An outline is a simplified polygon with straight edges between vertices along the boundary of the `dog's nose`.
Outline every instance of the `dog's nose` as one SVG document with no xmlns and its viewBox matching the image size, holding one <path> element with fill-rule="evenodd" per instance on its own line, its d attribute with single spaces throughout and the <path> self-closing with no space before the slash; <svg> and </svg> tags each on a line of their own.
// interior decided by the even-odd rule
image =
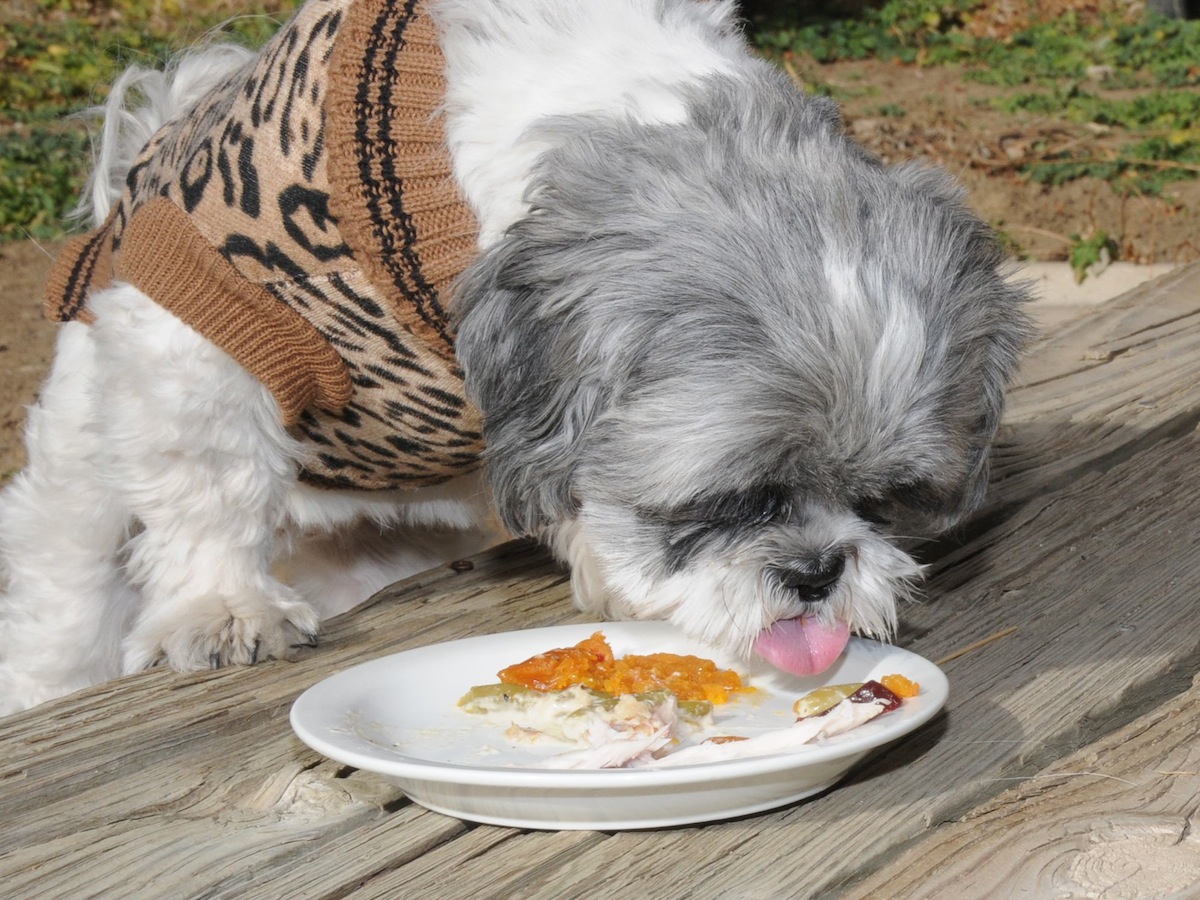
<svg viewBox="0 0 1200 900">
<path fill-rule="evenodd" d="M 779 583 L 784 587 L 795 592 L 800 600 L 806 602 L 820 601 L 830 594 L 843 573 L 845 565 L 845 556 L 841 551 L 778 568 Z"/>
</svg>

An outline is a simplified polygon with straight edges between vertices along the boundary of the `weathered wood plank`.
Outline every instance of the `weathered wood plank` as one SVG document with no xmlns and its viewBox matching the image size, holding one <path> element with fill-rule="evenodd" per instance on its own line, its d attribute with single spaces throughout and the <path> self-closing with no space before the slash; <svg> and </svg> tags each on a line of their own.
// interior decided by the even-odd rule
<svg viewBox="0 0 1200 900">
<path fill-rule="evenodd" d="M 395 789 L 374 777 L 350 775 L 302 745 L 290 732 L 286 714 L 299 692 L 332 672 L 362 660 L 461 635 L 463 627 L 517 627 L 496 619 L 497 595 L 521 593 L 501 608 L 519 620 L 549 624 L 578 616 L 566 600 L 565 574 L 538 550 L 516 543 L 477 558 L 475 570 L 461 574 L 446 568 L 416 576 L 391 602 L 373 602 L 354 616 L 332 623 L 321 647 L 297 660 L 183 676 L 166 671 L 152 672 L 109 684 L 0 721 L 0 881 L 5 896 L 241 896 L 263 871 L 280 876 L 304 870 L 303 884 L 332 893 L 402 864 L 467 829 L 462 824 L 411 805 Z M 331 869 L 321 862 L 340 849 L 349 854 Z"/>
<path fill-rule="evenodd" d="M 1200 264 L 1174 271 L 1049 334 L 1035 348 L 1023 366 L 1019 385 L 1010 392 L 1005 424 L 994 454 L 994 471 L 987 510 L 979 521 L 987 523 L 1009 506 L 1068 483 L 1089 470 L 1104 469 L 1162 438 L 1191 432 L 1200 420 L 1200 281 Z"/>
<path fill-rule="evenodd" d="M 1016 634 L 947 665 L 953 693 L 944 718 L 862 769 L 838 790 L 783 811 L 734 822 L 663 832 L 618 834 L 568 862 L 551 877 L 524 874 L 538 860 L 535 837 L 529 853 L 514 859 L 511 846 L 460 862 L 454 881 L 464 889 L 540 898 L 579 896 L 617 898 L 686 869 L 689 897 L 805 896 L 839 889 L 898 846 L 941 822 L 955 820 L 972 807 L 1099 735 L 1130 720 L 1200 666 L 1200 636 L 1177 623 L 1188 620 L 1200 588 L 1200 573 L 1194 564 L 1200 535 L 1179 533 L 1180 516 L 1193 517 L 1200 508 L 1200 486 L 1194 477 L 1196 441 L 1165 442 L 1122 467 L 1088 476 L 1070 490 L 1032 502 L 1008 525 L 1012 532 L 996 545 L 986 574 L 954 594 L 941 594 L 935 581 L 927 602 L 910 610 L 909 647 L 934 658 L 1008 625 L 1018 625 Z M 410 888 L 422 894 L 437 886 L 411 868 Z"/>
<path fill-rule="evenodd" d="M 292 737 L 285 718 L 292 699 L 313 682 L 354 662 L 461 635 L 580 620 L 569 605 L 564 574 L 539 551 L 515 544 L 481 556 L 470 573 L 435 570 L 382 593 L 354 614 L 331 623 L 322 646 L 295 661 L 188 676 L 153 671 L 0 721 L 0 883 L 10 896 L 91 896 L 117 890 L 124 896 L 306 896 L 385 895 L 403 885 L 408 896 L 612 896 L 661 883 L 683 883 L 694 896 L 774 896 L 834 891 L 852 882 L 939 823 L 955 821 L 976 804 L 1129 720 L 1136 712 L 1183 687 L 1200 654 L 1191 620 L 1200 579 L 1187 557 L 1196 553 L 1196 443 L 1189 435 L 1200 401 L 1200 267 L 1159 285 L 1057 332 L 1036 351 L 1029 385 L 1017 389 L 1000 451 L 993 503 L 960 539 L 928 548 L 934 574 L 925 603 L 907 609 L 901 643 L 933 658 L 1011 624 L 1020 631 L 948 666 L 953 692 L 947 714 L 825 796 L 773 814 L 668 832 L 559 835 L 467 826 L 414 807 L 378 778 L 323 762 Z"/>
<path fill-rule="evenodd" d="M 482 826 L 422 857 L 381 875 L 354 892 L 357 900 L 389 900 L 402 896 L 440 898 L 486 896 L 511 898 L 525 895 L 523 889 L 514 894 L 509 887 L 514 870 L 519 873 L 521 883 L 546 879 L 556 884 L 561 866 L 595 848 L 605 841 L 605 835 L 585 832 L 525 833 L 510 829 Z M 481 882 L 473 878 L 464 884 L 462 877 L 465 868 L 477 871 L 480 860 L 486 860 L 488 878 Z"/>
<path fill-rule="evenodd" d="M 1200 883 L 1200 743 L 1196 740 L 1200 714 L 1200 681 L 1199 677 L 1189 691 L 1093 745 L 1054 764 L 1016 789 L 1007 791 L 961 820 L 936 832 L 847 894 L 853 898 L 918 898 L 1012 896 L 1047 897 L 1145 897 L 1196 896 Z"/>
<path fill-rule="evenodd" d="M 1165 336 L 1184 334 L 1191 329 L 1198 314 L 1196 299 L 1200 291 L 1200 264 L 1180 267 L 1123 295 L 1103 304 L 1049 332 L 1022 366 L 1020 391 L 1054 380 L 1061 380 L 1075 373 L 1097 369 L 1132 349 L 1151 347 Z"/>
</svg>

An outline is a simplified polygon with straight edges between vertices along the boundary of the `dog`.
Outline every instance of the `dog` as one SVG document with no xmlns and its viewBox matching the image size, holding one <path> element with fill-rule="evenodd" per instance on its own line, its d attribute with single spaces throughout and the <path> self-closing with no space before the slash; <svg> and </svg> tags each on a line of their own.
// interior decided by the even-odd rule
<svg viewBox="0 0 1200 900">
<path fill-rule="evenodd" d="M 10 712 L 155 664 L 186 671 L 258 661 L 315 641 L 320 620 L 353 607 L 385 584 L 511 535 L 535 536 L 568 565 L 577 606 L 600 617 L 666 619 L 705 643 L 803 675 L 828 668 L 854 632 L 886 637 L 922 574 L 910 541 L 952 528 L 981 503 L 1005 394 L 1030 335 L 1025 287 L 1010 280 L 1003 249 L 946 173 L 913 163 L 887 167 L 845 136 L 834 102 L 805 94 L 749 48 L 730 0 L 309 0 L 258 54 L 220 44 L 193 51 L 160 72 L 129 70 L 111 91 L 88 202 L 95 231 L 74 241 L 47 286 L 51 314 L 62 321 L 53 368 L 27 423 L 28 462 L 0 499 L 0 708 Z"/>
</svg>

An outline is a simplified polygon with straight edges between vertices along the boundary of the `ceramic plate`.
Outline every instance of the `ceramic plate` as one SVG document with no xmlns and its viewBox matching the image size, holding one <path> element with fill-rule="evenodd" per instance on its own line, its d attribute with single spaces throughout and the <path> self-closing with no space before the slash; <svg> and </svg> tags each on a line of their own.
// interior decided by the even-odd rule
<svg viewBox="0 0 1200 900">
<path fill-rule="evenodd" d="M 304 743 L 338 762 L 382 774 L 400 786 L 415 803 L 465 820 L 523 828 L 604 830 L 674 826 L 749 814 L 785 805 L 831 787 L 867 754 L 928 722 L 946 702 L 948 686 L 943 672 L 926 659 L 890 645 L 854 638 L 837 664 L 819 676 L 804 678 L 787 675 L 767 666 L 747 669 L 662 622 L 626 622 L 552 627 L 477 637 L 423 647 L 358 665 L 321 681 L 299 697 L 291 711 L 291 725 Z M 616 654 L 665 652 L 705 656 L 742 673 L 757 690 L 715 710 L 715 733 L 755 734 L 791 725 L 795 698 L 821 685 L 858 681 L 898 672 L 920 683 L 920 696 L 852 731 L 790 753 L 663 769 L 549 770 L 529 767 L 557 750 L 508 745 L 501 727 L 459 710 L 456 702 L 471 686 L 495 682 L 497 670 L 549 649 L 575 644 L 597 630 L 604 631 Z"/>
</svg>

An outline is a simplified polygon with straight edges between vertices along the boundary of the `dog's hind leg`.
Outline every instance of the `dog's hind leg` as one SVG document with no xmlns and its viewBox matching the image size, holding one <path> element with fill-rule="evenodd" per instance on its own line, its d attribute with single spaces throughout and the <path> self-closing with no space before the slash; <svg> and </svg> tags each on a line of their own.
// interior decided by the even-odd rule
<svg viewBox="0 0 1200 900">
<path fill-rule="evenodd" d="M 352 520 L 339 508 L 347 501 L 333 492 L 301 487 L 292 497 L 290 507 L 299 532 L 293 546 L 277 560 L 276 571 L 315 605 L 324 620 L 358 606 L 381 589 L 414 574 L 466 557 L 503 540 L 505 535 L 491 513 L 480 473 L 472 473 L 439 485 L 406 491 L 360 503 L 359 515 Z M 340 513 L 342 521 L 333 526 Z M 379 506 L 393 500 L 385 509 Z"/>
<path fill-rule="evenodd" d="M 285 497 L 296 480 L 298 447 L 282 426 L 274 399 L 263 385 L 222 351 L 131 286 L 118 286 L 92 298 L 105 427 L 100 467 L 111 490 L 121 496 L 142 527 L 127 544 L 127 567 L 131 581 L 141 590 L 142 607 L 125 642 L 123 669 L 129 673 L 164 661 L 182 672 L 286 655 L 290 644 L 311 641 L 319 623 L 314 610 L 270 572 L 276 541 L 285 524 Z"/>
<path fill-rule="evenodd" d="M 76 322 L 61 326 L 54 365 L 37 404 L 29 408 L 26 429 L 27 465 L 0 494 L 0 713 L 23 709 L 120 674 L 120 638 L 137 600 L 136 592 L 125 580 L 117 558 L 131 520 L 122 502 L 98 481 L 95 465 L 101 437 L 95 425 L 95 348 L 90 327 Z"/>
</svg>

